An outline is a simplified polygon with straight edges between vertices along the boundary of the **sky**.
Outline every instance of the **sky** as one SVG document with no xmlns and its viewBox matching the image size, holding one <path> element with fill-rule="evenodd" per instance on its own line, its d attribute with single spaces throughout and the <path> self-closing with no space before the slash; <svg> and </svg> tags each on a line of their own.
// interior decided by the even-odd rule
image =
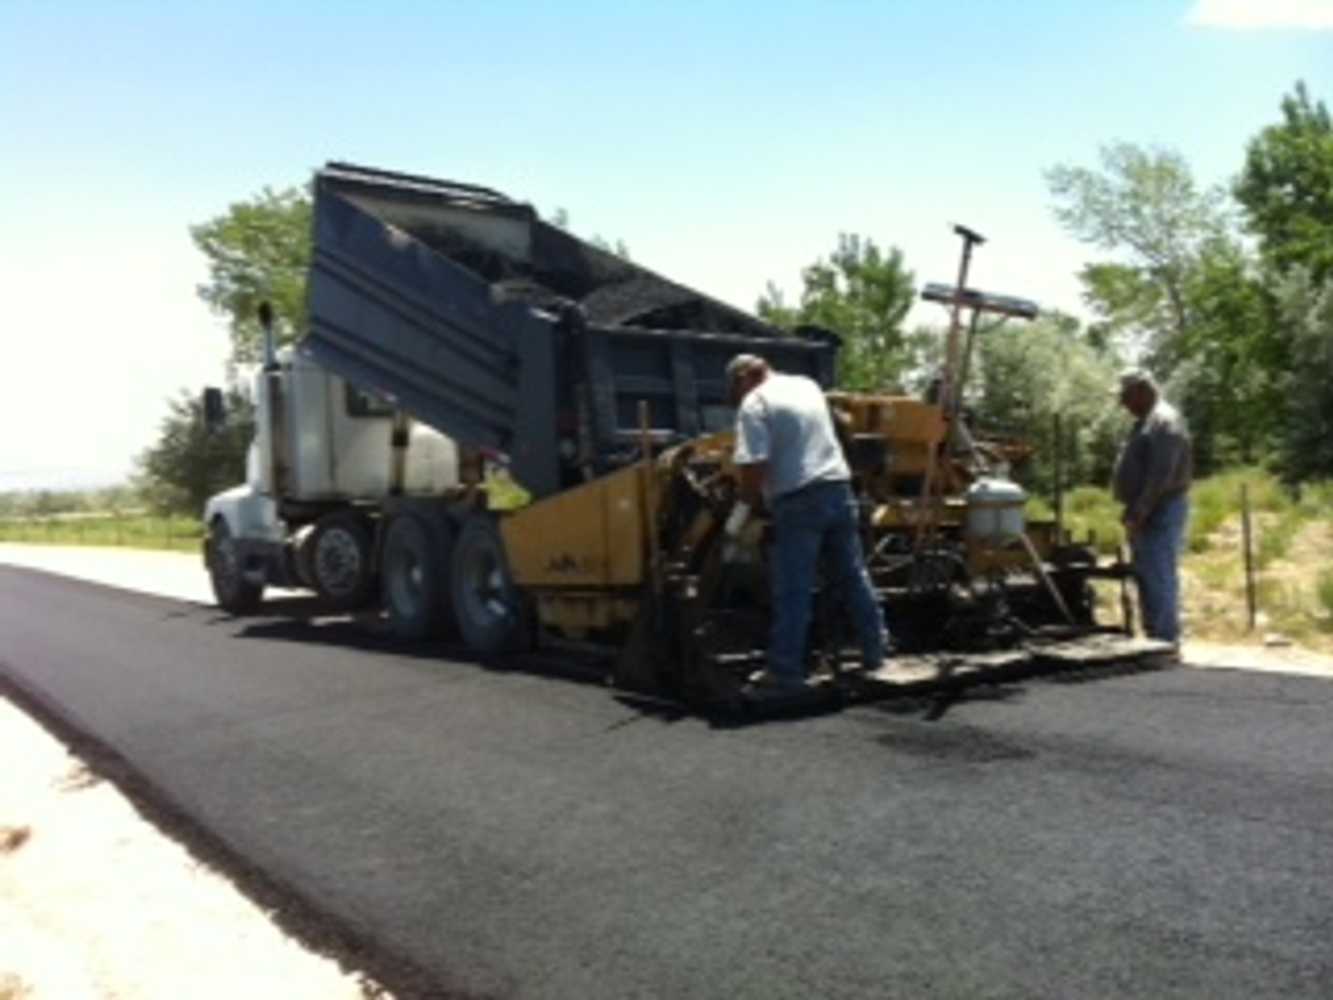
<svg viewBox="0 0 1333 1000">
<path fill-rule="evenodd" d="M 263 189 L 300 185 L 330 159 L 484 184 L 550 213 L 564 208 L 574 232 L 624 241 L 636 262 L 749 310 L 769 280 L 796 299 L 801 270 L 849 231 L 901 249 L 918 282 L 953 281 L 959 248 L 951 226 L 962 222 L 989 238 L 974 260 L 971 284 L 1081 314 L 1077 270 L 1099 254 L 1062 233 L 1042 174 L 1057 163 L 1096 167 L 1099 147 L 1118 140 L 1179 151 L 1203 184 L 1227 183 L 1241 167 L 1246 141 L 1280 117 L 1280 100 L 1302 78 L 1315 97 L 1333 102 L 1333 0 L 994 0 L 628 3 L 605 0 L 357 3 L 238 0 L 209 4 L 0 0 L 0 290 L 4 310 L 0 396 L 0 489 L 85 487 L 122 482 L 157 434 L 170 397 L 225 380 L 226 326 L 195 295 L 207 272 L 188 230 Z M 942 320 L 923 303 L 913 321 Z"/>
</svg>

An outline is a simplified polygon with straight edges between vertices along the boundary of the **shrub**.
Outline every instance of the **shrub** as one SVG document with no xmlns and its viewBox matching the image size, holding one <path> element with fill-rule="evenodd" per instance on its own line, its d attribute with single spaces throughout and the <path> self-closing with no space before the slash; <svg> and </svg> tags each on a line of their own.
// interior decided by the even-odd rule
<svg viewBox="0 0 1333 1000">
<path fill-rule="evenodd" d="M 1251 511 L 1282 514 L 1292 507 L 1291 499 L 1278 480 L 1269 473 L 1254 468 L 1243 468 L 1219 474 L 1196 483 L 1191 493 L 1191 516 L 1188 531 L 1188 546 L 1191 552 L 1202 552 L 1208 549 L 1210 536 L 1217 531 L 1228 518 L 1239 515 L 1241 511 L 1241 489 L 1243 485 L 1248 488 Z"/>
<path fill-rule="evenodd" d="M 1333 569 L 1325 569 L 1319 574 L 1316 584 L 1316 596 L 1319 607 L 1329 623 L 1333 624 Z"/>
<path fill-rule="evenodd" d="M 1298 506 L 1307 517 L 1316 518 L 1333 518 L 1333 479 L 1304 483 L 1299 490 Z"/>
<path fill-rule="evenodd" d="M 1104 488 L 1085 486 L 1070 491 L 1064 498 L 1065 526 L 1077 543 L 1083 541 L 1090 533 L 1095 536 L 1097 550 L 1104 554 L 1111 554 L 1125 541 L 1120 506 Z"/>
<path fill-rule="evenodd" d="M 1305 522 L 1305 516 L 1299 507 L 1294 505 L 1288 507 L 1274 518 L 1270 518 L 1258 530 L 1258 542 L 1256 550 L 1256 561 L 1259 568 L 1265 568 L 1274 561 L 1283 558 L 1289 550 L 1293 538 Z"/>
<path fill-rule="evenodd" d="M 1025 505 L 1025 518 L 1029 521 L 1048 521 L 1054 519 L 1054 511 L 1050 504 L 1042 497 L 1035 495 L 1029 495 Z"/>
</svg>

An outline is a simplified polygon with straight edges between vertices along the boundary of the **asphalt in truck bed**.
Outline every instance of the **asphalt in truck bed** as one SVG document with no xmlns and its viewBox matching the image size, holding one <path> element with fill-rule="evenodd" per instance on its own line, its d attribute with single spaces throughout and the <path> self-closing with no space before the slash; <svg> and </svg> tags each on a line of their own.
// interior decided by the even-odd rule
<svg viewBox="0 0 1333 1000">
<path fill-rule="evenodd" d="M 401 995 L 585 998 L 666 997 L 1325 997 L 1333 980 L 1333 851 L 1333 685 L 1316 678 L 1204 671 L 1090 672 L 976 689 L 947 707 L 903 699 L 816 717 L 728 729 L 581 681 L 448 659 L 441 648 L 401 648 L 348 620 L 291 618 L 301 602 L 279 604 L 272 615 L 239 621 L 210 608 L 0 566 L 0 674 L 16 692 L 105 748 L 184 825 L 248 870 L 248 882 L 289 896 L 316 936 L 373 957 L 372 972 Z"/>
</svg>

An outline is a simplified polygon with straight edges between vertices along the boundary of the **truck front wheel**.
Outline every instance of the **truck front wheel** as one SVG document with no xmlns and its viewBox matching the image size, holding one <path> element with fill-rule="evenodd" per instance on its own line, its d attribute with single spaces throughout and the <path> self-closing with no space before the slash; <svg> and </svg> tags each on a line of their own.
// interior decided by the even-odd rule
<svg viewBox="0 0 1333 1000">
<path fill-rule="evenodd" d="M 210 526 L 209 549 L 209 569 L 212 588 L 218 604 L 223 610 L 236 615 L 253 613 L 260 605 L 264 588 L 262 584 L 252 583 L 244 577 L 244 563 L 237 540 L 233 537 L 223 517 L 214 517 Z"/>
<path fill-rule="evenodd" d="M 455 547 L 451 577 L 452 602 L 459 631 L 469 647 L 482 653 L 522 650 L 530 644 L 531 616 L 524 596 L 512 580 L 502 540 L 493 518 L 483 514 L 474 514 L 464 524 Z"/>
<path fill-rule="evenodd" d="M 452 534 L 447 523 L 428 519 L 416 513 L 400 513 L 392 518 L 384 537 L 381 576 L 381 593 L 393 634 L 405 640 L 420 640 L 450 631 L 451 621 L 447 575 L 452 547 Z"/>
</svg>

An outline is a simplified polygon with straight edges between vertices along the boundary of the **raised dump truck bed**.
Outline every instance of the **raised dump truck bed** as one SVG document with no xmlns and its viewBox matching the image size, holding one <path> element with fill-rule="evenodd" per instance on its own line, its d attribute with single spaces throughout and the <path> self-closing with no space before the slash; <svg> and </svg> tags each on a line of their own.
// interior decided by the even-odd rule
<svg viewBox="0 0 1333 1000">
<path fill-rule="evenodd" d="M 638 401 L 648 402 L 652 435 L 659 444 L 688 439 L 730 423 L 723 369 L 728 358 L 741 351 L 762 352 L 780 369 L 808 374 L 827 387 L 833 383 L 836 337 L 794 337 L 741 311 L 591 245 L 540 219 L 531 207 L 488 188 L 332 163 L 315 176 L 314 252 L 309 277 L 309 332 L 302 346 L 318 363 L 354 383 L 388 397 L 413 416 L 461 442 L 508 455 L 516 478 L 538 498 L 619 466 L 636 453 L 628 440 L 638 435 Z"/>
</svg>

